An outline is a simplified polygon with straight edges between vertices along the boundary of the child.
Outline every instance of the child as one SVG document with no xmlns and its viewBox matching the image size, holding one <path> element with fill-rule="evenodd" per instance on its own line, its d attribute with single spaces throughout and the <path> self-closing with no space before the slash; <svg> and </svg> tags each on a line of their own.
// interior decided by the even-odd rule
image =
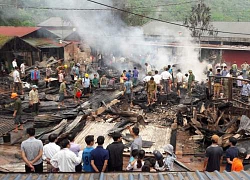
<svg viewBox="0 0 250 180">
<path fill-rule="evenodd" d="M 126 169 L 126 170 L 130 171 L 133 170 L 133 165 L 135 162 L 138 155 L 138 149 L 134 149 L 133 151 L 132 149 L 130 160 L 129 158 L 129 163 Z"/>
<path fill-rule="evenodd" d="M 176 156 L 173 152 L 173 146 L 170 144 L 168 144 L 163 148 L 166 153 L 167 157 L 166 155 L 166 158 L 164 158 L 163 163 L 164 163 L 163 166 L 156 170 L 163 171 L 173 171 L 173 165 L 176 158 Z"/>
<path fill-rule="evenodd" d="M 243 161 L 247 156 L 247 152 L 245 148 L 240 148 L 239 150 L 238 157 L 233 159 L 232 165 L 232 169 L 230 170 L 235 171 L 236 171 L 238 172 L 244 170 Z"/>
</svg>

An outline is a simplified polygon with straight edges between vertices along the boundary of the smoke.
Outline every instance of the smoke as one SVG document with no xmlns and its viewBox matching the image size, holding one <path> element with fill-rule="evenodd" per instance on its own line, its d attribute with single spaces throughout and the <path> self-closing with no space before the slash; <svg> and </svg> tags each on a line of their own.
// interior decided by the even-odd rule
<svg viewBox="0 0 250 180">
<path fill-rule="evenodd" d="M 206 68 L 206 63 L 200 63 L 199 58 L 199 51 L 195 48 L 196 44 L 194 43 L 189 31 L 186 29 L 180 29 L 181 33 L 170 29 L 163 29 L 160 27 L 154 27 L 154 30 L 171 38 L 171 40 L 167 40 L 164 38 L 150 39 L 150 43 L 145 39 L 142 27 L 128 27 L 121 19 L 122 13 L 118 11 L 108 10 L 98 10 L 101 9 L 109 9 L 109 8 L 83 0 L 76 0 L 72 1 L 66 0 L 47 0 L 43 1 L 43 6 L 54 8 L 74 8 L 95 9 L 99 9 L 92 11 L 54 11 L 54 16 L 60 16 L 74 24 L 77 31 L 84 41 L 86 43 L 100 52 L 103 52 L 109 60 L 111 58 L 110 54 L 112 53 L 116 58 L 116 60 L 122 57 L 126 57 L 135 62 L 140 63 L 144 68 L 144 63 L 147 62 L 151 64 L 155 69 L 160 70 L 169 64 L 178 64 L 177 66 L 181 69 L 183 73 L 187 73 L 189 69 L 193 70 L 197 80 L 202 80 L 204 76 L 202 71 Z M 124 8 L 126 1 L 106 0 L 96 0 L 102 3 L 120 8 Z M 133 69 L 132 65 L 127 64 L 115 63 L 114 67 L 120 71 L 124 69 Z M 182 47 L 175 48 L 163 46 L 174 41 L 175 44 L 181 44 Z M 157 42 L 164 45 L 162 46 L 150 45 L 148 44 L 157 44 Z M 27 4 L 28 6 L 32 6 L 32 4 Z"/>
</svg>

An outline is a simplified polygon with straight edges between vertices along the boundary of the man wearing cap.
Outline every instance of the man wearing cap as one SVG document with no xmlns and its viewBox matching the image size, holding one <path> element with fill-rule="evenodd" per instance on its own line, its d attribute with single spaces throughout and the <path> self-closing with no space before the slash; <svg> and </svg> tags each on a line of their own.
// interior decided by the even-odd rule
<svg viewBox="0 0 250 180">
<path fill-rule="evenodd" d="M 192 71 L 192 70 L 187 71 L 189 72 L 188 83 L 188 94 L 191 95 L 191 90 L 194 85 L 195 77 Z"/>
<path fill-rule="evenodd" d="M 18 132 L 18 129 L 19 123 L 20 125 L 19 129 L 22 130 L 23 130 L 23 123 L 21 119 L 21 114 L 22 108 L 21 99 L 19 98 L 17 93 L 12 93 L 11 96 L 11 98 L 15 100 L 14 107 L 14 111 L 13 115 L 14 119 L 15 128 L 14 132 Z"/>
<path fill-rule="evenodd" d="M 89 77 L 89 74 L 86 73 L 84 78 L 82 80 L 82 85 L 84 89 L 83 88 L 84 92 L 83 90 L 84 95 L 89 95 L 90 93 L 91 85 Z"/>
<path fill-rule="evenodd" d="M 111 172 L 118 171 L 122 171 L 123 163 L 123 152 L 125 147 L 123 143 L 122 142 L 122 137 L 120 133 L 115 133 L 112 135 L 114 142 L 110 144 L 107 146 L 107 150 L 109 151 L 108 171 Z"/>
<path fill-rule="evenodd" d="M 109 154 L 108 150 L 107 150 L 103 148 L 104 140 L 104 136 L 98 136 L 97 141 L 98 146 L 95 149 L 91 151 L 91 165 L 93 168 L 95 172 L 105 172 L 107 167 L 109 158 Z"/>
<path fill-rule="evenodd" d="M 209 146 L 206 150 L 206 157 L 204 161 L 204 171 L 212 172 L 216 170 L 219 171 L 220 171 L 220 163 L 222 158 L 223 152 L 223 151 L 222 147 L 218 146 L 219 136 L 217 135 L 213 135 L 211 139 L 212 141 L 212 145 Z"/>
<path fill-rule="evenodd" d="M 34 115 L 38 115 L 39 110 L 39 106 L 40 102 L 37 88 L 38 88 L 35 84 L 34 86 L 33 84 L 32 89 L 29 93 L 29 103 L 31 107 L 32 105 L 32 114 Z"/>
<path fill-rule="evenodd" d="M 33 84 L 37 86 L 38 84 L 38 82 L 40 78 L 40 72 L 36 66 L 34 69 L 34 70 L 31 71 L 31 79 L 33 83 Z"/>
</svg>

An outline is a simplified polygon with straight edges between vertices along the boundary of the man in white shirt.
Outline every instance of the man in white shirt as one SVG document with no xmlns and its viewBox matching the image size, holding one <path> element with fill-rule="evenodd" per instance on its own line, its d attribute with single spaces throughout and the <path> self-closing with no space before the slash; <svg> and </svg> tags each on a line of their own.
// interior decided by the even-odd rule
<svg viewBox="0 0 250 180">
<path fill-rule="evenodd" d="M 14 70 L 16 66 L 17 68 L 17 63 L 15 58 L 12 62 L 12 66 Z"/>
<path fill-rule="evenodd" d="M 57 170 L 51 166 L 50 161 L 55 154 L 60 151 L 60 146 L 58 146 L 55 142 L 57 139 L 57 134 L 50 134 L 48 138 L 49 142 L 49 143 L 44 146 L 43 149 L 43 154 L 42 159 L 47 162 L 47 172 L 54 172 Z"/>
<path fill-rule="evenodd" d="M 146 74 L 147 74 L 152 71 L 151 66 L 147 63 L 145 63 L 146 69 Z"/>
<path fill-rule="evenodd" d="M 20 66 L 21 74 L 23 78 L 25 74 L 25 67 L 26 63 L 24 61 Z"/>
<path fill-rule="evenodd" d="M 51 165 L 56 168 L 59 168 L 59 172 L 75 172 L 75 166 L 79 164 L 80 164 L 82 159 L 81 154 L 79 154 L 77 158 L 76 154 L 69 149 L 70 147 L 70 143 L 68 139 L 63 139 L 61 142 L 61 147 L 64 149 L 62 149 L 54 155 L 50 161 Z"/>
<path fill-rule="evenodd" d="M 150 81 L 151 76 L 152 78 L 152 74 L 153 73 L 149 72 L 146 77 L 143 78 L 143 82 L 146 83 L 149 81 Z"/>
<path fill-rule="evenodd" d="M 14 71 L 13 72 L 14 86 L 14 92 L 18 93 L 19 90 L 21 93 L 22 94 L 24 94 L 22 86 L 22 82 L 20 78 L 20 74 L 18 70 L 18 67 L 16 66 Z M 17 90 L 18 88 L 18 92 Z"/>
<path fill-rule="evenodd" d="M 237 80 L 237 86 L 238 88 L 242 88 L 243 84 L 242 86 L 242 81 L 241 80 Z M 239 76 L 238 75 L 237 79 L 243 79 L 243 72 L 241 72 Z"/>
<path fill-rule="evenodd" d="M 172 81 L 172 76 L 169 72 L 168 70 L 170 69 L 166 68 L 165 71 L 162 72 L 161 75 L 163 81 L 163 85 L 164 93 L 166 93 L 166 94 L 170 92 L 169 83 L 171 79 Z"/>
<path fill-rule="evenodd" d="M 182 74 L 180 69 L 177 70 L 178 73 L 176 74 L 177 88 L 177 92 L 180 98 L 180 88 L 183 82 L 183 74 Z"/>
<path fill-rule="evenodd" d="M 155 72 L 155 75 L 153 76 L 154 78 L 155 83 L 156 81 L 157 87 L 158 89 L 159 87 L 161 94 L 162 92 L 163 86 L 162 88 L 161 82 L 162 78 L 160 74 L 159 76 L 157 69 Z M 155 94 L 155 99 L 157 99 L 156 96 Z"/>
</svg>

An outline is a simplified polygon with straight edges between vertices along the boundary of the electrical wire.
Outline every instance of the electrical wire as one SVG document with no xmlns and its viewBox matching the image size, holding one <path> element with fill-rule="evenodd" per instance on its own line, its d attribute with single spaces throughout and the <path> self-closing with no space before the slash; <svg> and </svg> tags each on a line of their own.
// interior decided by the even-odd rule
<svg viewBox="0 0 250 180">
<path fill-rule="evenodd" d="M 170 24 L 182 27 L 191 28 L 192 28 L 192 27 L 181 24 L 176 23 L 172 22 L 159 19 L 150 17 L 135 13 L 122 9 L 108 5 L 98 2 L 92 0 L 88 0 L 86 1 L 90 2 L 103 6 L 118 10 L 119 11 L 121 11 L 129 14 L 133 14 L 133 15 L 148 19 L 157 21 L 162 22 L 169 24 Z M 250 34 L 248 33 L 231 32 L 227 31 L 214 30 L 210 30 L 196 27 L 195 29 L 201 30 L 204 31 L 209 31 L 207 32 L 213 31 L 226 34 L 232 34 L 245 35 L 249 35 L 250 37 Z"/>
</svg>

